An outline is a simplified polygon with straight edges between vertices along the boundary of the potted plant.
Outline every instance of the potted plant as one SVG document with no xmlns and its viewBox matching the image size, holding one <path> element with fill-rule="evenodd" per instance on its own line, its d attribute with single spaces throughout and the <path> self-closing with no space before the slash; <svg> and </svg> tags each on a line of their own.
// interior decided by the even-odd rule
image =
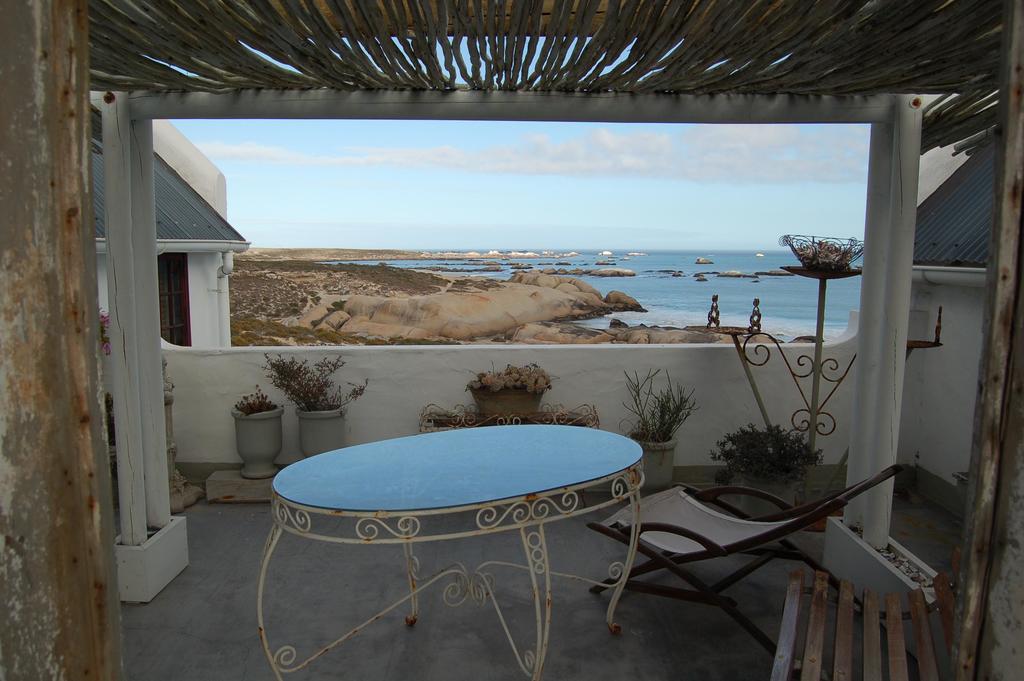
<svg viewBox="0 0 1024 681">
<path fill-rule="evenodd" d="M 324 358 L 312 364 L 307 359 L 285 358 L 280 355 L 273 357 L 267 354 L 264 370 L 273 385 L 284 393 L 285 397 L 294 404 L 299 421 L 300 447 L 304 457 L 340 448 L 344 440 L 343 418 L 347 405 L 363 395 L 368 381 L 359 384 L 349 383 L 347 388 L 335 384 L 332 375 L 346 363 L 340 358 Z"/>
<path fill-rule="evenodd" d="M 717 482 L 725 484 L 736 484 L 761 490 L 772 494 L 790 503 L 795 501 L 797 491 L 806 476 L 808 468 L 821 463 L 822 450 L 812 451 L 803 434 L 796 431 L 787 431 L 777 424 L 764 428 L 749 424 L 717 441 L 717 449 L 709 454 L 712 460 L 724 463 L 725 467 L 716 477 Z M 769 511 L 777 508 L 765 506 L 766 502 L 744 496 L 737 505 L 743 510 L 754 516 L 760 510 Z"/>
<path fill-rule="evenodd" d="M 539 411 L 542 396 L 551 386 L 551 379 L 548 373 L 537 365 L 514 366 L 510 364 L 504 369 L 477 373 L 476 377 L 468 383 L 466 390 L 471 393 L 481 415 L 527 414 Z"/>
<path fill-rule="evenodd" d="M 257 386 L 255 392 L 243 396 L 234 406 L 232 413 L 235 421 L 236 447 L 239 456 L 243 462 L 241 477 L 249 479 L 259 479 L 272 477 L 278 472 L 273 462 L 280 453 L 282 442 L 281 418 L 283 413 L 283 407 L 276 404 Z"/>
<path fill-rule="evenodd" d="M 627 436 L 638 442 L 643 449 L 644 474 L 645 478 L 643 489 L 649 491 L 665 489 L 672 484 L 677 431 L 697 408 L 692 389 L 687 393 L 683 386 L 673 384 L 666 371 L 667 386 L 659 390 L 655 390 L 655 381 L 661 370 L 649 370 L 642 379 L 636 371 L 631 375 L 624 371 L 630 400 L 622 404 L 633 417 Z"/>
</svg>

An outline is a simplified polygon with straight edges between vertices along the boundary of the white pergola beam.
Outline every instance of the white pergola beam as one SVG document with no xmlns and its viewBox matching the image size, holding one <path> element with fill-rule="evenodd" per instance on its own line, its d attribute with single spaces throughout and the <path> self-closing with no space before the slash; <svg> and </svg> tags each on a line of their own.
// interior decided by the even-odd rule
<svg viewBox="0 0 1024 681">
<path fill-rule="evenodd" d="M 131 95 L 131 115 L 137 119 L 378 119 L 401 120 L 612 122 L 632 123 L 872 123 L 891 120 L 891 96 L 713 95 L 692 95 L 593 93 L 448 91 L 347 91 L 317 90 L 295 91 L 247 90 L 230 93 L 137 93 Z"/>
<path fill-rule="evenodd" d="M 131 228 L 130 235 L 133 264 L 135 296 L 135 327 L 139 382 L 139 406 L 142 419 L 142 435 L 147 525 L 152 528 L 162 528 L 170 522 L 169 479 L 163 393 L 157 265 L 157 252 L 153 163 L 153 139 L 152 120 L 139 120 L 131 122 Z"/>
<path fill-rule="evenodd" d="M 110 318 L 111 361 L 120 518 L 120 544 L 132 546 L 142 545 L 147 539 L 145 472 L 143 448 L 143 415 L 139 401 L 138 350 L 137 346 L 134 259 L 132 251 L 131 149 L 130 124 L 127 98 L 110 95 L 102 101 L 105 222 L 108 247 L 108 299 Z"/>
</svg>

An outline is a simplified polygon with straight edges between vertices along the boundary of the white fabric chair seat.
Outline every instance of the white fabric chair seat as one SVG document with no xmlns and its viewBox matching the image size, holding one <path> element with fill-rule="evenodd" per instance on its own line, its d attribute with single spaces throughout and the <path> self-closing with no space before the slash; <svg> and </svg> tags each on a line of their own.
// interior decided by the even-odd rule
<svg viewBox="0 0 1024 681">
<path fill-rule="evenodd" d="M 640 523 L 658 522 L 680 526 L 709 539 L 723 547 L 757 536 L 785 524 L 788 521 L 762 522 L 739 519 L 714 510 L 691 496 L 680 488 L 674 487 L 640 499 Z M 696 541 L 669 532 L 649 531 L 641 535 L 643 542 L 657 549 L 677 554 L 686 554 L 702 552 L 706 549 Z M 604 525 L 620 529 L 629 525 L 633 518 L 628 506 L 605 520 Z"/>
</svg>

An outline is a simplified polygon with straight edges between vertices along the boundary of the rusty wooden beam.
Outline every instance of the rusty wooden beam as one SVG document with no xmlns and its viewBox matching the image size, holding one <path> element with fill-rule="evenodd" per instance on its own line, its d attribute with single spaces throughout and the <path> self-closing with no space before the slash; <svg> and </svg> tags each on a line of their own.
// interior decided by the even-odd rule
<svg viewBox="0 0 1024 681">
<path fill-rule="evenodd" d="M 996 138 L 999 170 L 996 183 L 996 208 L 991 240 L 988 274 L 987 329 L 983 354 L 980 394 L 976 411 L 975 439 L 962 570 L 956 651 L 956 680 L 1018 678 L 1024 659 L 1021 632 L 1024 628 L 1024 416 L 1024 273 L 1022 205 L 1024 193 L 1024 9 L 1020 0 L 1005 0 L 1000 123 Z"/>
<path fill-rule="evenodd" d="M 4 611 L 0 635 L 0 678 L 10 681 L 49 679 L 118 679 L 120 674 L 119 615 L 114 579 L 111 494 L 98 379 L 98 317 L 93 216 L 89 186 L 88 20 L 86 0 L 40 0 L 7 5 L 0 27 L 0 70 L 8 96 L 0 112 L 0 305 L 0 598 Z"/>
</svg>

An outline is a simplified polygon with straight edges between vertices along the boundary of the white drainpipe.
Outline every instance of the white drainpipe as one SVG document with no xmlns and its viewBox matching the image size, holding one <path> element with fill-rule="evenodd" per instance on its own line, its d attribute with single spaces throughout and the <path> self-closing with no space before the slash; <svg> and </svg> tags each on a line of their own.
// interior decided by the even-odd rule
<svg viewBox="0 0 1024 681">
<path fill-rule="evenodd" d="M 969 287 L 984 287 L 986 283 L 986 268 L 979 268 L 936 266 L 913 266 L 913 281 L 937 285 L 945 285 Z"/>
<path fill-rule="evenodd" d="M 230 347 L 231 341 L 228 278 L 233 273 L 233 251 L 222 252 L 222 263 L 217 272 L 217 293 L 219 313 L 219 341 L 221 347 Z"/>
</svg>

